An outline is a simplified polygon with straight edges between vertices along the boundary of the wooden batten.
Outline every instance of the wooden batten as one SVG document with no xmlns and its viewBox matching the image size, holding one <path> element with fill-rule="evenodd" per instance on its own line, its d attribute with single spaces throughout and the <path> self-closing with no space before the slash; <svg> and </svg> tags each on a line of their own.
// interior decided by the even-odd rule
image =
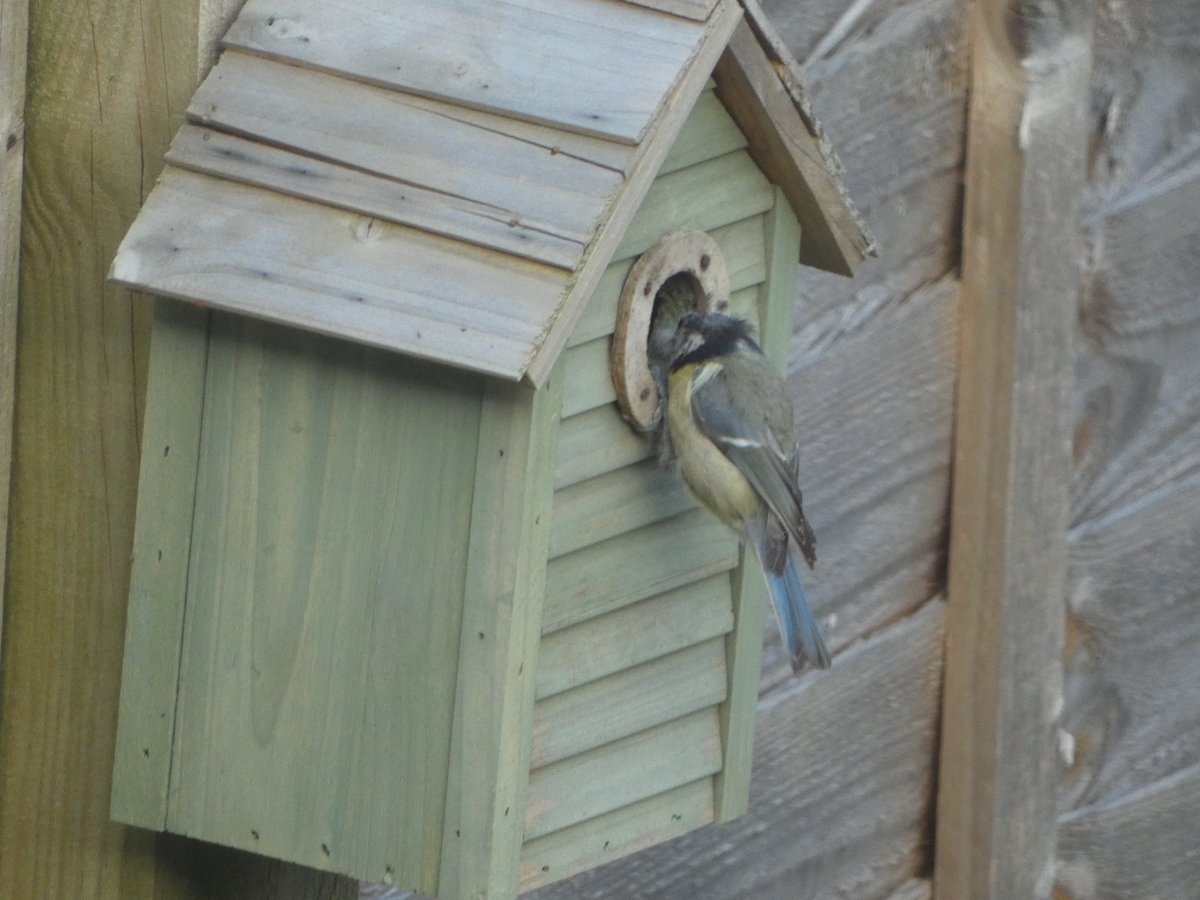
<svg viewBox="0 0 1200 900">
<path fill-rule="evenodd" d="M 451 897 L 513 897 L 516 893 L 521 830 L 517 825 L 524 810 L 533 734 L 533 710 L 550 525 L 551 480 L 544 475 L 551 470 L 561 406 L 561 378 L 555 378 L 537 393 L 516 385 L 490 382 L 485 390 L 471 522 L 467 588 L 461 634 L 460 657 L 438 893 Z"/>
<path fill-rule="evenodd" d="M 111 815 L 118 821 L 153 830 L 164 830 L 168 816 L 168 783 L 172 757 L 180 665 L 179 639 L 183 632 L 208 349 L 209 313 L 184 304 L 156 306 L 150 355 L 146 418 L 143 434 L 136 523 L 126 625 L 125 648 L 111 800 Z"/>
<path fill-rule="evenodd" d="M 1087 4 L 1072 4 L 1080 18 L 1065 23 L 1056 15 L 1025 20 L 1019 27 L 1045 29 L 1015 42 L 1009 3 L 989 0 L 969 9 L 973 58 L 963 234 L 963 303 L 948 581 L 945 690 L 939 769 L 934 889 L 939 897 L 995 898 L 1049 896 L 1053 884 L 1059 755 L 1058 721 L 1063 705 L 1062 671 L 1069 520 L 1072 351 L 1081 254 L 1076 243 L 1088 138 L 1087 93 L 1090 59 Z M 1037 66 L 1023 65 L 1021 47 L 1036 47 Z"/>
</svg>

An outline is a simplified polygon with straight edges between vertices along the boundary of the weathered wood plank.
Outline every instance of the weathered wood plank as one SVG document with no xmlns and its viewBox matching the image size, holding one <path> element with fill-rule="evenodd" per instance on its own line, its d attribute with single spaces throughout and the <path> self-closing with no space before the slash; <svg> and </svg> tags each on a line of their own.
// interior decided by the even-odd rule
<svg viewBox="0 0 1200 900">
<path fill-rule="evenodd" d="M 838 655 L 833 669 L 796 679 L 789 675 L 760 700 L 750 814 L 733 822 L 700 830 L 533 895 L 539 900 L 591 897 L 652 897 L 656 900 L 727 900 L 731 897 L 782 900 L 810 897 L 883 898 L 927 865 L 941 686 L 944 604 L 939 600 Z"/>
<path fill-rule="evenodd" d="M 608 334 L 568 349 L 563 354 L 563 363 L 566 370 L 563 401 L 563 416 L 571 417 L 603 405 L 615 404 L 616 394 L 611 378 L 609 363 L 612 340 Z"/>
<path fill-rule="evenodd" d="M 488 236 L 509 227 L 530 244 L 541 231 L 549 237 L 578 244 L 576 262 L 606 206 L 621 184 L 621 174 L 632 156 L 631 147 L 616 155 L 607 142 L 575 138 L 576 147 L 559 132 L 543 133 L 534 126 L 255 57 L 230 50 L 194 97 L 188 115 L 197 123 L 349 168 L 348 178 L 359 172 L 394 180 L 417 195 L 402 204 L 391 198 L 396 212 L 445 229 L 456 225 Z M 207 166 L 231 164 L 209 152 L 201 160 Z M 274 176 L 288 183 L 305 182 L 287 171 Z M 438 200 L 449 208 L 439 220 Z"/>
<path fill-rule="evenodd" d="M 1200 621 L 1196 614 L 1196 591 L 1200 541 L 1197 512 L 1200 507 L 1200 478 L 1174 483 L 1156 495 L 1139 497 L 1105 517 L 1076 525 L 1069 534 L 1068 638 L 1065 655 L 1067 700 L 1062 719 L 1064 734 L 1070 736 L 1071 758 L 1061 780 L 1060 801 L 1066 808 L 1120 802 L 1122 798 L 1200 760 L 1200 705 L 1194 676 L 1195 648 L 1200 640 Z"/>
<path fill-rule="evenodd" d="M 536 384 L 544 378 L 573 332 L 578 319 L 601 277 L 627 235 L 627 231 L 702 89 L 729 35 L 741 17 L 741 7 L 731 0 L 718 0 L 718 4 L 705 27 L 707 34 L 698 51 L 691 59 L 667 98 L 651 132 L 647 135 L 632 166 L 627 170 L 625 188 L 608 211 L 608 216 L 595 236 L 583 264 L 558 316 L 530 364 L 528 375 Z M 646 246 L 661 236 L 656 234 Z"/>
<path fill-rule="evenodd" d="M 531 840 L 694 781 L 717 771 L 721 765 L 719 734 L 715 708 L 710 708 L 534 771 L 530 773 L 525 822 L 525 839 Z"/>
<path fill-rule="evenodd" d="M 169 822 L 171 830 L 372 880 L 387 879 L 429 892 L 436 888 L 454 704 L 480 408 L 480 380 L 448 369 L 434 369 L 391 354 L 234 316 L 214 316 L 184 633 Z M 380 785 L 386 785 L 393 802 L 379 804 Z"/>
<path fill-rule="evenodd" d="M 1090 4 L 1069 3 L 1014 23 L 1011 3 L 998 0 L 976 5 L 970 12 L 974 51 L 964 223 L 963 322 L 949 566 L 946 695 L 939 782 L 935 884 L 939 896 L 1019 898 L 1048 895 L 1053 876 L 1058 748 L 1057 720 L 1062 708 L 1063 593 L 1066 586 L 1072 302 L 1080 286 L 1076 232 L 1085 170 L 1087 85 L 1090 68 Z"/>
<path fill-rule="evenodd" d="M 547 634 L 564 627 L 732 568 L 737 563 L 737 541 L 708 511 L 697 509 L 663 523 L 630 532 L 552 560 L 548 566 L 543 632 Z"/>
<path fill-rule="evenodd" d="M 113 776 L 111 813 L 115 820 L 158 831 L 165 830 L 184 616 L 207 364 L 209 313 L 185 305 L 171 304 L 157 307 L 151 347 L 136 522 L 134 532 L 121 693 Z"/>
<path fill-rule="evenodd" d="M 443 857 L 437 892 L 446 897 L 516 897 L 522 835 L 513 823 L 524 808 L 535 728 L 534 700 L 550 518 L 546 513 L 552 490 L 546 474 L 553 458 L 561 398 L 561 377 L 555 377 L 540 391 L 489 381 L 485 387 L 470 529 L 470 546 L 448 785 Z"/>
<path fill-rule="evenodd" d="M 564 879 L 682 835 L 713 820 L 712 778 L 705 778 L 529 842 L 522 848 L 521 869 L 521 890 L 526 891 Z"/>
<path fill-rule="evenodd" d="M 942 588 L 945 568 L 946 536 L 952 454 L 953 410 L 957 348 L 958 281 L 949 277 L 909 296 L 879 297 L 827 315 L 799 332 L 793 340 L 789 386 L 795 404 L 805 509 L 817 535 L 817 564 L 805 587 L 834 652 L 910 613 Z M 774 628 L 768 627 L 764 664 L 768 681 L 791 675 Z"/>
<path fill-rule="evenodd" d="M 1100 900 L 1104 898 L 1180 898 L 1192 896 L 1200 882 L 1200 857 L 1196 845 L 1196 811 L 1200 806 L 1200 765 L 1194 765 L 1114 800 L 1070 811 L 1060 818 L 1054 897 L 1063 900 Z"/>
<path fill-rule="evenodd" d="M 717 0 L 624 0 L 648 8 L 670 13 L 701 21 L 707 18 L 716 4 Z"/>
<path fill-rule="evenodd" d="M 728 576 L 722 573 L 544 636 L 540 647 L 536 697 L 541 699 L 699 643 L 731 631 L 733 622 Z"/>
<path fill-rule="evenodd" d="M 583 236 L 562 236 L 522 219 L 516 212 L 505 215 L 494 207 L 385 178 L 213 130 L 186 125 L 177 134 L 166 157 L 173 165 L 370 216 L 567 269 L 573 270 L 583 250 Z"/>
<path fill-rule="evenodd" d="M 533 748 L 528 768 L 534 770 L 722 702 L 726 697 L 725 641 L 718 637 L 539 701 L 534 708 L 533 729 Z"/>
<path fill-rule="evenodd" d="M 751 4 L 752 15 L 736 29 L 714 72 L 719 96 L 750 141 L 750 152 L 767 176 L 784 190 L 807 238 L 801 252 L 804 263 L 849 276 L 872 251 L 873 244 L 840 182 L 840 168 L 822 134 L 812 126 L 811 111 L 800 105 L 803 97 L 797 76 L 791 69 L 791 58 L 774 38 L 760 12 L 756 22 L 753 12 L 758 4 Z"/>
<path fill-rule="evenodd" d="M 0 573 L 4 572 L 8 546 L 9 498 L 13 442 L 13 414 L 15 399 L 16 330 L 19 284 L 22 179 L 24 158 L 24 117 L 29 8 L 27 0 L 14 0 L 5 5 L 0 17 Z M 3 631 L 4 586 L 0 584 L 0 639 Z"/>
<path fill-rule="evenodd" d="M 403 11 L 387 0 L 329 2 L 314 6 L 294 0 L 249 0 L 225 39 L 225 44 L 417 93 L 631 144 L 641 140 L 680 73 L 700 49 L 707 30 L 702 24 L 659 14 L 627 4 L 597 5 L 579 0 L 516 0 L 454 9 L 434 0 L 406 3 Z M 580 105 L 574 85 L 588 83 L 588 102 Z M 494 35 L 504 34 L 504 47 L 494 47 Z M 623 60 L 638 59 L 636 68 Z"/>
<path fill-rule="evenodd" d="M 118 282 L 206 304 L 424 358 L 435 357 L 467 369 L 518 379 L 544 320 L 558 304 L 565 278 L 564 272 L 367 217 L 337 211 L 256 188 L 172 168 L 163 175 L 122 244 L 111 271 Z M 497 294 L 507 297 L 502 308 L 493 301 Z"/>
</svg>

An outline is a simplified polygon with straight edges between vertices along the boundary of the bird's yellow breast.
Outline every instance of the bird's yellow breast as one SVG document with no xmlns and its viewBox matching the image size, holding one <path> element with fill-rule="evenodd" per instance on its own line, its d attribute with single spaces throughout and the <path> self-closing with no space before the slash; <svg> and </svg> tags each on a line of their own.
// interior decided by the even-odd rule
<svg viewBox="0 0 1200 900">
<path fill-rule="evenodd" d="M 668 383 L 668 425 L 683 479 L 698 500 L 732 528 L 741 532 L 743 522 L 756 517 L 760 508 L 760 501 L 756 493 L 738 469 L 725 455 L 697 426 L 692 411 L 692 390 L 720 372 L 721 362 L 713 360 L 682 367 L 671 374 Z"/>
</svg>

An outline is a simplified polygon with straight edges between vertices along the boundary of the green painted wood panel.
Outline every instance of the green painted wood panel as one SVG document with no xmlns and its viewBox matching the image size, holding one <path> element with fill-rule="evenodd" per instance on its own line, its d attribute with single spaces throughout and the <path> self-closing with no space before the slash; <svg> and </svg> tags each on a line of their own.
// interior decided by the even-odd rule
<svg viewBox="0 0 1200 900">
<path fill-rule="evenodd" d="M 541 643 L 536 695 L 542 699 L 726 633 L 733 627 L 729 576 L 722 573 L 544 636 Z"/>
<path fill-rule="evenodd" d="M 561 402 L 561 372 L 558 368 L 540 391 L 492 380 L 485 385 L 470 531 L 470 552 L 462 628 L 441 872 L 437 892 L 447 898 L 511 898 L 516 897 L 522 820 L 532 744 L 534 694 L 550 525 L 551 473 Z"/>
<path fill-rule="evenodd" d="M 220 314 L 213 320 L 171 787 L 170 830 L 373 880 L 432 890 L 438 874 L 480 410 L 479 379 L 337 341 Z"/>
<path fill-rule="evenodd" d="M 545 634 L 734 567 L 737 562 L 738 549 L 735 537 L 707 511 L 696 509 L 662 523 L 635 530 L 555 559 L 548 565 L 543 630 Z"/>
<path fill-rule="evenodd" d="M 706 231 L 768 211 L 774 202 L 773 188 L 745 151 L 740 150 L 660 177 L 655 180 L 614 255 L 614 260 L 639 255 L 668 231 L 689 228 Z"/>
<path fill-rule="evenodd" d="M 534 707 L 533 744 L 529 767 L 534 770 L 722 702 L 726 696 L 725 641 L 718 637 L 539 701 Z"/>
<path fill-rule="evenodd" d="M 521 890 L 530 890 L 571 876 L 682 835 L 713 821 L 712 778 L 703 778 L 669 791 L 527 842 L 521 853 Z"/>
<path fill-rule="evenodd" d="M 165 828 L 183 624 L 205 385 L 209 313 L 189 305 L 159 303 L 155 308 L 149 363 L 146 418 L 143 429 L 140 472 L 113 777 L 111 813 L 115 820 L 154 830 Z"/>
<path fill-rule="evenodd" d="M 749 142 L 729 115 L 713 89 L 709 88 L 700 95 L 687 120 L 659 169 L 658 177 L 730 152 L 745 148 Z"/>
<path fill-rule="evenodd" d="M 552 512 L 553 530 L 550 546 L 551 557 L 556 557 L 634 529 L 670 518 L 697 506 L 696 502 L 677 475 L 662 468 L 654 459 L 605 474 L 554 493 Z"/>
<path fill-rule="evenodd" d="M 649 458 L 653 452 L 651 446 L 644 436 L 634 431 L 621 417 L 615 405 L 609 404 L 567 418 L 561 423 L 554 472 L 554 487 L 560 489 L 601 474 Z"/>
<path fill-rule="evenodd" d="M 720 735 L 716 709 L 710 708 L 531 772 L 527 801 L 525 824 L 526 839 L 531 840 L 715 773 L 720 767 Z"/>
</svg>

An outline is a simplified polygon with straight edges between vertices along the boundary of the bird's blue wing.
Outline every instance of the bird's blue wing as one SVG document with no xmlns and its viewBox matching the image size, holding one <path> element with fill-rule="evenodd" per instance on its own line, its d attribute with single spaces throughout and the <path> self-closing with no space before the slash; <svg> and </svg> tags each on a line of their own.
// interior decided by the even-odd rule
<svg viewBox="0 0 1200 900">
<path fill-rule="evenodd" d="M 815 537 L 803 513 L 801 493 L 794 473 L 794 460 L 785 454 L 765 420 L 753 421 L 742 410 L 762 407 L 764 401 L 773 398 L 735 396 L 723 369 L 698 383 L 692 390 L 691 399 L 693 415 L 698 427 L 740 471 L 766 505 L 783 524 L 810 567 L 815 563 Z"/>
</svg>

